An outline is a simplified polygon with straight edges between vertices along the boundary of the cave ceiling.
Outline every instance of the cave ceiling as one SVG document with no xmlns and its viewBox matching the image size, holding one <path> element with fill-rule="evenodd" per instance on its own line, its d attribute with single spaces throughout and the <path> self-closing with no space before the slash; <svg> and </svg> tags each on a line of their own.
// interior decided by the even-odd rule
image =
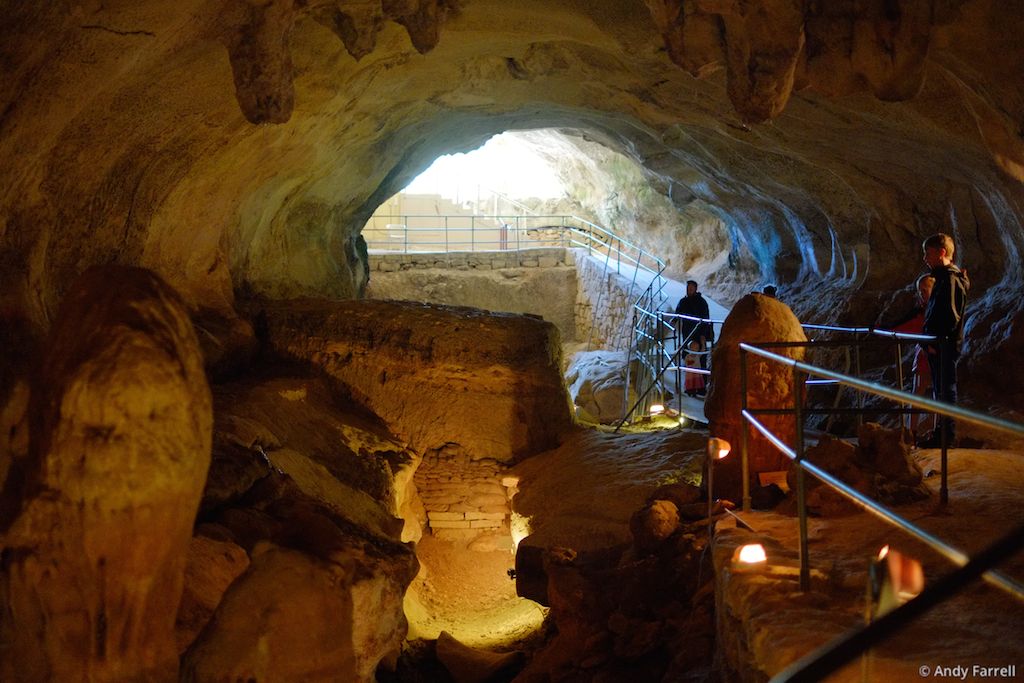
<svg viewBox="0 0 1024 683">
<path fill-rule="evenodd" d="M 837 1 L 659 0 L 566 2 L 465 0 L 247 0 L 27 3 L 3 0 L 0 33 L 0 174 L 0 285 L 2 304 L 44 330 L 71 278 L 91 264 L 112 262 L 147 266 L 161 274 L 195 307 L 230 310 L 237 295 L 357 297 L 366 283 L 356 238 L 368 214 L 441 154 L 472 149 L 498 131 L 555 127 L 586 135 L 634 158 L 675 198 L 703 200 L 723 216 L 736 243 L 768 272 L 785 274 L 795 285 L 824 286 L 874 301 L 918 272 L 920 238 L 940 229 L 955 234 L 976 285 L 975 324 L 1006 325 L 1020 317 L 1021 259 L 1024 165 L 1024 5 L 990 0 Z"/>
</svg>

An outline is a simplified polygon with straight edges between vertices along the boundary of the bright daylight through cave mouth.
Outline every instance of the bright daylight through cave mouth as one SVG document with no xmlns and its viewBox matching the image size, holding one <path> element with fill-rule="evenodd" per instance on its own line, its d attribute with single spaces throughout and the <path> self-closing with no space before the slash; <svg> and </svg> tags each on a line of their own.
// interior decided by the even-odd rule
<svg viewBox="0 0 1024 683">
<path fill-rule="evenodd" d="M 426 457 L 414 476 L 427 523 L 416 550 L 421 570 L 405 595 L 405 612 L 410 624 L 409 639 L 436 639 L 444 631 L 466 645 L 499 651 L 520 648 L 537 638 L 548 609 L 516 594 L 515 546 L 526 534 L 526 520 L 512 513 L 509 502 L 516 489 L 506 463 L 444 452 Z M 567 193 L 548 156 L 536 151 L 545 139 L 557 139 L 557 132 L 534 134 L 507 133 L 493 137 L 475 151 L 442 156 L 374 213 L 363 232 L 374 264 L 391 255 L 423 253 L 430 264 L 458 252 L 505 253 L 518 241 L 526 249 L 527 230 L 543 222 L 532 217 L 557 212 Z M 432 284 L 404 277 L 400 261 L 393 270 L 374 272 L 367 296 L 469 305 L 495 309 L 506 301 L 467 300 L 459 296 L 466 291 L 449 272 L 431 270 Z M 563 288 L 558 297 L 575 296 Z M 480 286 L 467 289 L 480 293 Z"/>
</svg>

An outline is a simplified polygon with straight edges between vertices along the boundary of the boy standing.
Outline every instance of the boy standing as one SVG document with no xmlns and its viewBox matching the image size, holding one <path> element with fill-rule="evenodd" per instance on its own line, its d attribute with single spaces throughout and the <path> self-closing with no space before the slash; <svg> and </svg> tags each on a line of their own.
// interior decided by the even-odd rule
<svg viewBox="0 0 1024 683">
<path fill-rule="evenodd" d="M 924 260 L 935 280 L 924 314 L 924 333 L 938 338 L 928 349 L 934 399 L 955 404 L 957 399 L 956 378 L 956 367 L 963 339 L 964 314 L 969 281 L 966 274 L 952 263 L 955 248 L 953 240 L 948 234 L 938 233 L 929 237 L 923 242 Z M 939 430 L 945 430 L 948 445 L 952 444 L 955 437 L 952 418 L 942 417 L 939 421 Z M 941 433 L 937 431 L 922 445 L 928 447 L 941 446 Z"/>
</svg>

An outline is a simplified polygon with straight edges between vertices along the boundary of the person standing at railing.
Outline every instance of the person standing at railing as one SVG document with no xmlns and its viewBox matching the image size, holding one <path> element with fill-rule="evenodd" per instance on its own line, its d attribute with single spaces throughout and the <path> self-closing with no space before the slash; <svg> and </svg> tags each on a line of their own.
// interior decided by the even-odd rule
<svg viewBox="0 0 1024 683">
<path fill-rule="evenodd" d="M 705 375 L 694 372 L 685 372 L 684 389 L 687 396 L 694 397 L 706 395 Z M 694 370 L 699 368 L 701 364 L 701 360 L 704 356 L 700 348 L 700 342 L 697 340 L 690 340 L 688 347 L 691 353 L 687 353 L 684 359 L 684 365 L 687 369 Z"/>
<path fill-rule="evenodd" d="M 892 327 L 892 331 L 913 334 L 923 334 L 925 311 L 928 302 L 935 282 L 935 277 L 928 273 L 918 277 L 915 283 L 916 289 L 916 302 L 914 308 Z M 914 394 L 932 396 L 931 370 L 928 361 L 928 351 L 925 345 L 918 344 L 914 356 L 912 370 L 912 390 Z M 930 422 L 934 430 L 934 421 L 932 417 L 920 414 L 912 414 L 910 421 L 910 429 L 916 440 L 921 425 Z"/>
<path fill-rule="evenodd" d="M 928 346 L 928 357 L 932 380 L 934 399 L 954 404 L 957 402 L 957 387 L 956 368 L 963 339 L 964 316 L 967 294 L 970 284 L 966 273 L 952 263 L 955 247 L 952 237 L 943 233 L 938 233 L 927 238 L 922 244 L 924 262 L 931 269 L 930 274 L 935 280 L 932 292 L 925 309 L 923 326 L 925 334 L 936 336 L 938 341 Z M 921 444 L 929 448 L 941 445 L 941 431 L 945 431 L 947 444 L 952 444 L 955 437 L 955 426 L 951 418 L 940 416 L 937 428 L 930 439 Z"/>
<path fill-rule="evenodd" d="M 686 296 L 680 299 L 675 309 L 676 314 L 705 319 L 704 323 L 687 319 L 677 319 L 678 341 L 689 348 L 689 341 L 694 340 L 700 341 L 700 351 L 706 351 L 709 343 L 713 342 L 713 328 L 711 323 L 706 321 L 710 316 L 708 303 L 698 291 L 698 283 L 694 280 L 688 280 L 686 284 L 687 292 Z M 700 359 L 700 365 L 702 369 L 707 369 L 707 354 L 701 354 Z"/>
</svg>

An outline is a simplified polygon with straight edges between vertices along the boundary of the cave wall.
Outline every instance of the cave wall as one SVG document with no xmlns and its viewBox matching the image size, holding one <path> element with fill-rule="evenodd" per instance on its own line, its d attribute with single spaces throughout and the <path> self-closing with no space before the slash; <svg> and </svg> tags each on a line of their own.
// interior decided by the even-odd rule
<svg viewBox="0 0 1024 683">
<path fill-rule="evenodd" d="M 920 239 L 939 228 L 955 234 L 974 283 L 968 328 L 969 375 L 977 388 L 995 383 L 993 401 L 1012 406 L 1022 391 L 997 371 L 1022 345 L 1019 268 L 1022 241 L 1024 81 L 1024 5 L 987 0 L 916 0 L 904 3 L 747 3 L 677 0 L 501 3 L 487 0 L 357 3 L 340 0 L 251 2 L 23 3 L 4 0 L 0 41 L 0 156 L 0 312 L 45 330 L 72 278 L 92 263 L 145 265 L 162 275 L 192 305 L 228 310 L 239 295 L 358 297 L 367 282 L 358 231 L 377 205 L 443 152 L 468 149 L 500 130 L 545 127 L 572 128 L 637 160 L 678 207 L 699 200 L 720 216 L 732 245 L 728 268 L 755 263 L 760 277 L 778 281 L 802 317 L 863 322 L 892 304 L 892 292 L 914 278 Z"/>
</svg>

